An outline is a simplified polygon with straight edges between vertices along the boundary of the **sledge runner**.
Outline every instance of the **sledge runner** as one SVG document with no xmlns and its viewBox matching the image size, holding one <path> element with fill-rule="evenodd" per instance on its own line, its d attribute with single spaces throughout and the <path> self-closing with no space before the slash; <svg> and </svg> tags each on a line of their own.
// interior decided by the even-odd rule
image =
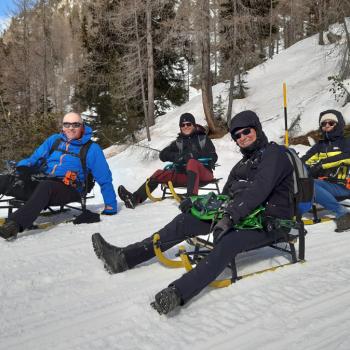
<svg viewBox="0 0 350 350">
<path fill-rule="evenodd" d="M 310 175 L 315 178 L 315 202 L 319 204 L 323 207 L 335 213 L 336 219 L 336 231 L 344 231 L 350 229 L 350 214 L 345 207 L 337 201 L 341 199 L 350 198 L 350 139 L 344 138 L 344 130 L 345 124 L 343 116 L 338 110 L 327 110 L 320 113 L 319 120 L 319 127 L 322 134 L 323 138 L 308 151 L 302 158 L 309 170 Z"/>
<path fill-rule="evenodd" d="M 141 185 L 139 189 L 133 193 L 129 192 L 124 186 L 119 186 L 118 190 L 118 194 L 121 200 L 124 201 L 126 207 L 133 209 L 139 204 L 143 202 L 147 199 L 146 185 L 152 193 L 160 183 L 168 183 L 170 180 L 176 186 L 187 186 L 187 196 L 198 194 L 199 183 L 213 181 L 213 172 L 214 166 L 218 158 L 213 143 L 206 135 L 203 126 L 197 125 L 193 115 L 189 113 L 185 113 L 180 116 L 179 124 L 180 132 L 176 140 L 160 152 L 159 157 L 162 162 L 172 162 L 176 165 L 175 169 L 168 170 L 164 169 L 159 169 L 150 177 L 149 181 Z M 202 164 L 198 159 L 202 158 L 208 159 L 207 164 Z"/>
<path fill-rule="evenodd" d="M 15 212 L 9 216 L 6 223 L 0 227 L 0 236 L 5 239 L 15 237 L 18 233 L 31 226 L 42 210 L 49 206 L 58 206 L 73 202 L 80 202 L 87 176 L 85 172 L 90 172 L 100 186 L 105 204 L 102 214 L 112 215 L 117 213 L 117 205 L 116 196 L 112 182 L 112 175 L 104 155 L 100 147 L 91 141 L 92 130 L 89 126 L 85 126 L 79 114 L 71 112 L 64 116 L 62 126 L 62 132 L 51 136 L 40 145 L 31 156 L 18 162 L 16 167 L 18 175 L 0 175 L 0 194 L 11 196 L 27 202 Z M 31 175 L 38 166 L 45 175 L 43 180 L 33 180 Z M 90 144 L 86 154 L 86 167 L 84 171 L 82 161 L 79 156 L 82 149 L 86 144 Z"/>
<path fill-rule="evenodd" d="M 214 244 L 213 250 L 191 270 L 155 295 L 155 300 L 151 305 L 161 314 L 166 314 L 181 305 L 186 303 L 217 277 L 237 254 L 255 247 L 267 245 L 287 235 L 290 229 L 279 225 L 281 221 L 291 221 L 293 214 L 293 206 L 291 202 L 291 192 L 293 185 L 293 167 L 287 155 L 284 147 L 273 143 L 269 143 L 263 131 L 257 115 L 251 111 L 243 111 L 232 119 L 230 127 L 231 136 L 240 148 L 243 157 L 232 169 L 223 190 L 223 194 L 230 197 L 223 216 L 213 228 Z M 92 237 L 93 247 L 98 258 L 102 260 L 107 271 L 112 274 L 119 273 L 133 268 L 139 264 L 154 257 L 153 236 L 147 238 L 142 241 L 120 248 L 107 243 L 99 233 L 95 233 Z M 161 244 L 161 250 L 165 251 L 189 237 L 209 234 L 212 228 L 210 222 L 200 220 L 189 213 L 191 207 L 188 202 L 182 202 L 180 207 L 183 212 L 176 217 L 158 232 Z M 234 225 L 260 205 L 265 207 L 263 224 L 264 230 L 233 229 Z"/>
</svg>

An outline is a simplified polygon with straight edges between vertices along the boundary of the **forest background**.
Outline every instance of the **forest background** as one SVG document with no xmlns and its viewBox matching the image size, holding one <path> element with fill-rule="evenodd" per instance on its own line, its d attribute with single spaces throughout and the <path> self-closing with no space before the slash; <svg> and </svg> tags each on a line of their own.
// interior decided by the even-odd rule
<svg viewBox="0 0 350 350">
<path fill-rule="evenodd" d="M 9 159 L 17 160 L 27 155 L 49 135 L 58 131 L 63 114 L 71 110 L 90 113 L 96 137 L 103 148 L 118 143 L 132 143 L 141 137 L 151 139 L 149 127 L 155 124 L 158 116 L 188 100 L 191 88 L 201 89 L 203 109 L 210 137 L 220 137 L 225 133 L 231 117 L 233 99 L 244 98 L 247 92 L 245 81 L 247 70 L 271 58 L 282 50 L 311 35 L 318 33 L 318 44 L 337 43 L 341 36 L 329 30 L 331 24 L 338 22 L 343 23 L 347 44 L 339 53 L 339 73 L 331 77 L 335 98 L 341 98 L 347 104 L 350 100 L 350 94 L 346 83 L 350 77 L 350 35 L 344 19 L 350 15 L 350 0 L 103 0 L 14 0 L 14 8 L 10 23 L 0 35 L 0 164 Z M 219 97 L 213 101 L 212 85 L 224 81 L 229 82 L 228 98 L 224 101 Z"/>
</svg>

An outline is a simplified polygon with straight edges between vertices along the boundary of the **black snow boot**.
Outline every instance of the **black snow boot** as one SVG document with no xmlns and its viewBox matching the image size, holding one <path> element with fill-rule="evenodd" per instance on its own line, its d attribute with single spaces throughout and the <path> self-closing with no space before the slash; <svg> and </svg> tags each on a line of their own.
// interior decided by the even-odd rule
<svg viewBox="0 0 350 350">
<path fill-rule="evenodd" d="M 96 233 L 91 236 L 93 246 L 96 256 L 104 262 L 104 267 L 110 274 L 114 274 L 122 272 L 128 270 L 129 268 L 126 262 L 125 256 L 123 252 L 122 248 L 117 247 L 112 245 L 105 241 L 99 233 Z"/>
<path fill-rule="evenodd" d="M 137 204 L 137 202 L 133 194 L 127 190 L 124 186 L 123 187 L 122 185 L 118 187 L 118 194 L 120 198 L 125 204 L 126 207 L 130 209 L 134 209 Z"/>
<path fill-rule="evenodd" d="M 1 237 L 5 239 L 9 239 L 16 238 L 17 235 L 20 230 L 19 226 L 16 222 L 11 220 L 7 220 L 1 227 L 0 225 L 0 237 Z"/>
<path fill-rule="evenodd" d="M 181 298 L 179 293 L 175 286 L 171 286 L 164 289 L 155 295 L 155 301 L 151 303 L 151 306 L 160 314 L 167 314 L 181 304 Z"/>
<path fill-rule="evenodd" d="M 336 221 L 336 225 L 337 227 L 335 231 L 337 232 L 341 232 L 346 231 L 350 229 L 350 213 L 346 213 L 346 214 L 341 216 L 334 221 Z"/>
<path fill-rule="evenodd" d="M 187 192 L 186 196 L 189 197 L 193 195 L 195 182 L 197 177 L 197 174 L 195 172 L 191 171 L 187 171 Z"/>
</svg>

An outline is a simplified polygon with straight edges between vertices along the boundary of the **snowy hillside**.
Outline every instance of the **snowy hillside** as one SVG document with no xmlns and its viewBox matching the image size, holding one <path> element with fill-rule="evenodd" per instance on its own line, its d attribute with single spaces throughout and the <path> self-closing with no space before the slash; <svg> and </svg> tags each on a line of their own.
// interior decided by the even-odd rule
<svg viewBox="0 0 350 350">
<path fill-rule="evenodd" d="M 159 316 L 149 305 L 155 294 L 184 272 L 180 269 L 167 269 L 154 260 L 130 271 L 112 276 L 106 273 L 92 250 L 91 234 L 98 232 L 115 245 L 123 246 L 151 235 L 179 213 L 175 200 L 167 200 L 157 203 L 146 202 L 135 210 L 126 209 L 120 202 L 118 216 L 103 217 L 100 223 L 85 225 L 61 224 L 54 228 L 40 232 L 24 232 L 15 242 L 0 241 L 0 350 L 33 349 L 39 350 L 64 349 L 197 349 L 337 349 L 346 350 L 350 348 L 350 254 L 350 233 L 334 233 L 334 222 L 309 226 L 306 238 L 306 263 L 293 265 L 271 272 L 245 279 L 230 287 L 218 290 L 207 288 L 183 308 L 169 317 Z M 235 113 L 247 108 L 255 110 L 261 117 L 265 131 L 271 139 L 278 141 L 283 134 L 282 81 L 286 81 L 288 85 L 289 116 L 294 117 L 301 112 L 301 126 L 304 132 L 316 128 L 319 113 L 322 109 L 333 107 L 341 110 L 350 122 L 350 108 L 340 108 L 328 91 L 329 85 L 327 77 L 335 72 L 335 58 L 326 52 L 330 47 L 319 47 L 315 36 L 296 44 L 265 64 L 252 70 L 248 77 L 248 97 L 233 104 Z M 156 169 L 164 165 L 155 159 L 153 152 L 134 146 L 109 159 L 116 187 L 121 184 L 133 191 Z M 151 147 L 161 149 L 174 139 L 178 131 L 178 116 L 184 112 L 192 112 L 199 122 L 204 123 L 200 94 L 181 107 L 161 117 L 151 131 L 152 137 Z M 239 273 L 247 273 L 285 262 L 286 258 L 268 248 L 239 255 L 237 263 Z M 214 140 L 219 158 L 216 176 L 226 178 L 230 169 L 240 157 L 235 145 L 227 135 L 219 140 Z M 97 211 L 102 208 L 101 195 L 96 192 L 96 198 L 90 202 L 89 209 Z M 215 95 L 226 95 L 224 83 L 214 88 Z M 178 250 L 174 248 L 167 255 L 172 258 Z M 304 152 L 306 147 L 297 147 Z"/>
</svg>

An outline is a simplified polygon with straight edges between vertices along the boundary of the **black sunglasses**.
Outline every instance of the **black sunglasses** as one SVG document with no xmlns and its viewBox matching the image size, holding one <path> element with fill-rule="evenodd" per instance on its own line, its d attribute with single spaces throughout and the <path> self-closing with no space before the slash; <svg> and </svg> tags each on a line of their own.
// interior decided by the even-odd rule
<svg viewBox="0 0 350 350">
<path fill-rule="evenodd" d="M 191 122 L 183 122 L 185 123 L 181 123 L 180 127 L 182 128 L 185 127 L 189 127 L 193 125 Z"/>
<path fill-rule="evenodd" d="M 241 138 L 242 135 L 246 135 L 245 136 L 250 134 L 251 132 L 251 128 L 246 128 L 240 131 L 235 133 L 231 133 L 232 139 L 236 141 Z"/>
<path fill-rule="evenodd" d="M 332 120 L 327 121 L 327 120 L 320 123 L 321 127 L 325 127 L 328 123 L 329 126 L 333 126 L 337 124 L 338 123 Z"/>
<path fill-rule="evenodd" d="M 71 127 L 76 128 L 80 128 L 82 125 L 82 123 L 78 122 L 63 122 L 63 127 L 65 128 L 69 128 Z"/>
</svg>

